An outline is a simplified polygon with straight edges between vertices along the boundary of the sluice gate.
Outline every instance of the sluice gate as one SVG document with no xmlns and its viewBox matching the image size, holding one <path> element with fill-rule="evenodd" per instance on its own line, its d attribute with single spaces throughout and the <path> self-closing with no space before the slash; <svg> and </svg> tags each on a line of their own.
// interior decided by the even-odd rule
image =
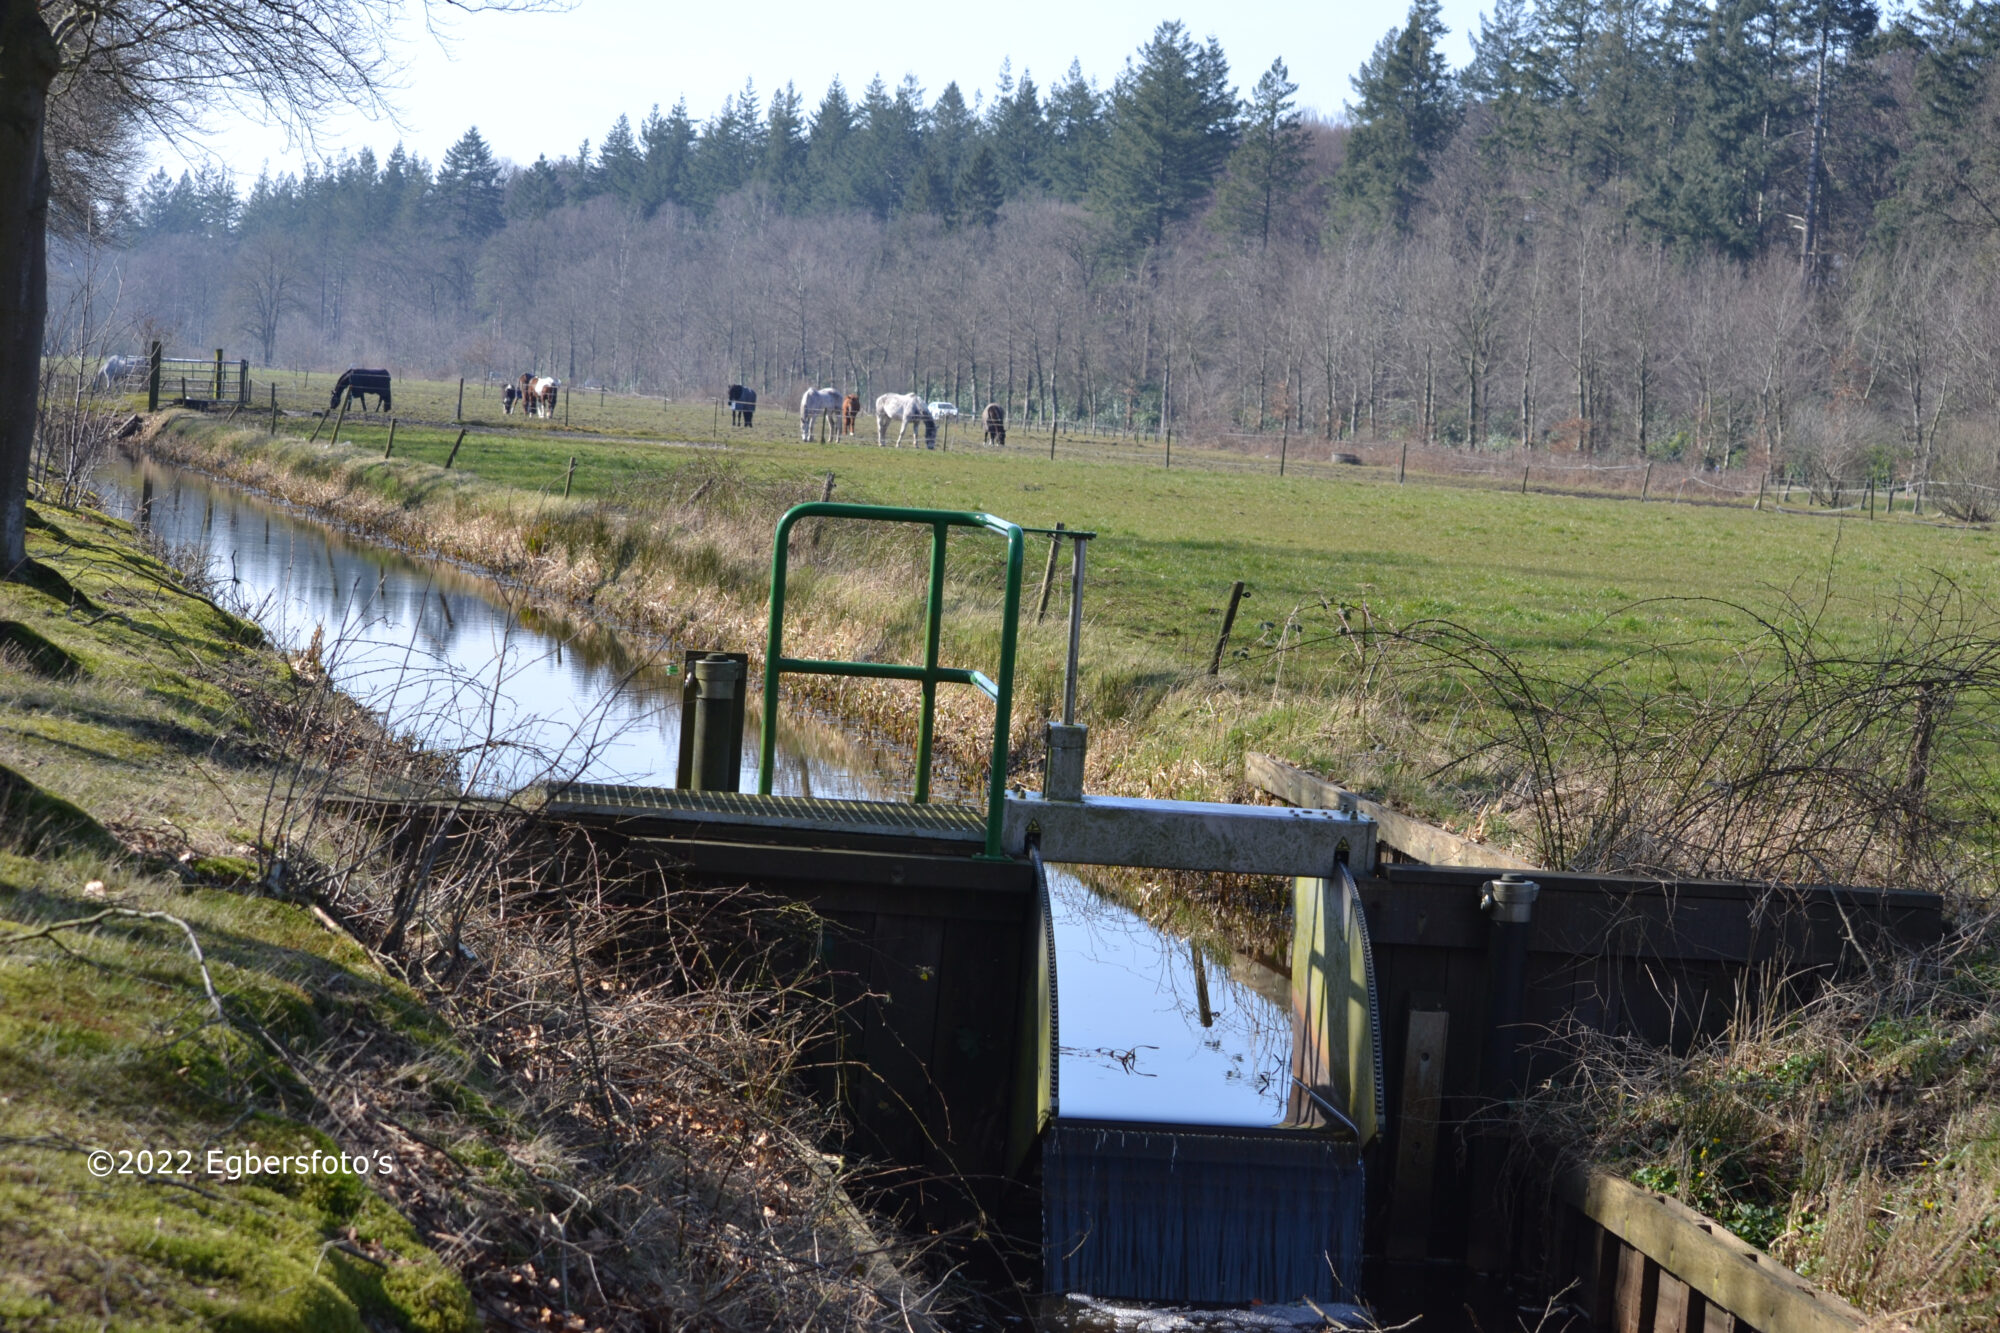
<svg viewBox="0 0 2000 1333">
<path fill-rule="evenodd" d="M 711 789 L 731 760 L 705 761 L 703 736 L 726 748 L 740 731 L 747 672 L 741 658 L 690 660 L 680 789 L 574 783 L 549 793 L 547 815 L 591 830 L 627 864 L 703 883 L 740 884 L 811 906 L 819 922 L 816 950 L 839 1017 L 834 1041 L 815 1063 L 820 1093 L 843 1108 L 852 1150 L 900 1170 L 890 1197 L 910 1221 L 932 1229 L 1001 1227 L 1037 1261 L 1031 1287 L 1141 1300 L 1357 1302 L 1365 1199 L 1362 1154 L 1379 1121 L 1379 1035 L 1373 1031 L 1364 938 L 1353 929 L 1359 901 L 1343 863 L 1373 864 L 1373 823 L 1352 813 L 1087 796 L 1080 791 L 1082 731 L 1070 710 L 1058 748 L 1072 760 L 1073 786 L 1027 796 L 1006 790 L 1023 529 L 991 515 L 817 503 L 790 510 L 776 533 L 756 794 Z M 1147 1107 L 1144 1120 L 1065 1119 L 1059 1087 L 1061 990 L 1050 903 L 1050 863 L 1299 875 L 1322 935 L 1298 977 L 1322 978 L 1295 996 L 1293 1094 L 1279 1124 L 1179 1124 L 1174 1106 Z M 798 659 L 785 653 L 784 614 L 790 531 L 805 518 L 884 521 L 925 526 L 932 535 L 924 662 L 911 665 Z M 914 794 L 909 804 L 772 795 L 780 679 L 792 673 L 910 681 L 921 691 Z M 953 527 L 1000 536 L 1008 545 L 999 662 L 992 674 L 939 663 L 946 541 Z M 932 738 L 938 685 L 972 686 L 994 701 L 992 749 L 983 805 L 953 805 L 931 799 Z M 1063 533 L 1075 543 L 1073 601 L 1080 590 L 1084 534 Z M 1074 700 L 1077 617 L 1073 612 L 1068 699 Z"/>
</svg>

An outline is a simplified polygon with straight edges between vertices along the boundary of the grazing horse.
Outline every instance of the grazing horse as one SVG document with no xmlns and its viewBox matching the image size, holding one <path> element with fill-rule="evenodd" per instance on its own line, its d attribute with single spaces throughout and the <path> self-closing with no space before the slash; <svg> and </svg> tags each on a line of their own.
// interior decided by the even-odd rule
<svg viewBox="0 0 2000 1333">
<path fill-rule="evenodd" d="M 116 355 L 105 358 L 91 383 L 94 389 L 108 390 L 135 370 L 146 363 L 143 358 Z"/>
<path fill-rule="evenodd" d="M 846 435 L 854 435 L 857 418 L 863 406 L 859 395 L 851 393 L 843 398 L 841 405 L 842 431 Z"/>
<path fill-rule="evenodd" d="M 531 413 L 546 419 L 554 418 L 560 381 L 552 377 L 533 378 L 528 389 L 527 400 Z"/>
<path fill-rule="evenodd" d="M 898 421 L 898 433 L 896 447 L 900 448 L 905 430 L 911 423 L 921 423 L 924 431 L 925 448 L 935 449 L 937 422 L 923 399 L 915 393 L 907 394 L 884 394 L 876 400 L 876 415 L 878 431 L 878 446 L 886 445 L 886 424 L 892 418 Z"/>
<path fill-rule="evenodd" d="M 521 392 L 517 383 L 509 380 L 503 389 L 503 413 L 511 416 L 517 401 L 521 398 Z"/>
<path fill-rule="evenodd" d="M 802 441 L 812 441 L 817 426 L 824 422 L 831 428 L 832 414 L 838 411 L 843 397 L 837 389 L 829 387 L 817 389 L 809 388 L 802 395 L 800 406 L 800 428 Z"/>
<path fill-rule="evenodd" d="M 559 381 L 551 377 L 537 376 L 531 372 L 522 374 L 518 380 L 518 396 L 524 413 L 531 417 L 552 418 L 555 410 Z"/>
<path fill-rule="evenodd" d="M 755 391 L 740 384 L 732 384 L 728 387 L 726 398 L 730 408 L 732 426 L 752 427 L 757 396 Z"/>
<path fill-rule="evenodd" d="M 340 375 L 333 388 L 328 410 L 341 407 L 344 395 L 348 403 L 360 398 L 363 411 L 367 411 L 367 396 L 372 395 L 378 399 L 378 410 L 386 412 L 392 410 L 391 375 L 386 369 L 351 368 Z"/>
<path fill-rule="evenodd" d="M 990 403 L 984 410 L 982 417 L 984 424 L 984 442 L 1003 447 L 1006 439 L 1005 410 L 999 403 Z"/>
</svg>

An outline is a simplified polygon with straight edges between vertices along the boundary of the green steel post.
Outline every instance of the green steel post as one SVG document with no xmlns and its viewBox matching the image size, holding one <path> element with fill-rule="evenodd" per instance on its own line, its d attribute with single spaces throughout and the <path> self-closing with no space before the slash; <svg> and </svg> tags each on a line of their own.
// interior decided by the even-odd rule
<svg viewBox="0 0 2000 1333">
<path fill-rule="evenodd" d="M 789 536 L 798 512 L 797 506 L 781 518 L 774 540 L 763 686 L 763 711 L 761 720 L 757 793 L 771 795 L 774 774 L 779 682 L 785 600 L 785 578 L 788 559 Z"/>
<path fill-rule="evenodd" d="M 927 674 L 920 687 L 922 700 L 914 802 L 920 804 L 928 803 L 934 731 L 936 680 L 933 674 L 938 669 L 944 592 L 944 577 L 948 524 L 941 522 L 934 524 L 927 613 L 924 666 Z"/>
<path fill-rule="evenodd" d="M 1011 733 L 1011 706 L 1017 639 L 1021 579 L 1024 550 L 1024 534 L 1018 525 L 1009 523 L 1006 532 L 1009 544 L 1007 577 L 1003 608 L 1001 659 L 995 694 L 996 717 L 995 736 L 990 764 L 985 857 L 998 859 L 1004 855 L 1001 844 L 1005 791 Z"/>
</svg>

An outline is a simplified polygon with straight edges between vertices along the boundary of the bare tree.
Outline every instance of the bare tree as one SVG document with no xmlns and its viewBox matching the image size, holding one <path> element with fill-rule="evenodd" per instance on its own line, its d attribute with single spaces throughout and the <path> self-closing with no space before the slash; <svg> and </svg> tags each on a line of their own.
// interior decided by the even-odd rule
<svg viewBox="0 0 2000 1333">
<path fill-rule="evenodd" d="M 0 0 L 0 575 L 9 575 L 25 562 L 26 510 L 47 291 L 47 241 L 53 191 L 52 148 L 69 180 L 89 169 L 119 166 L 118 148 L 140 131 L 175 139 L 186 134 L 211 110 L 227 109 L 277 123 L 310 142 L 316 118 L 335 107 L 382 104 L 396 21 L 410 7 L 401 0 L 293 0 L 281 5 L 252 0 Z M 558 0 L 413 0 L 428 17 L 434 8 L 466 11 L 544 8 Z M 92 129 L 112 149 L 94 151 Z M 60 223 L 75 207 L 56 211 Z"/>
</svg>

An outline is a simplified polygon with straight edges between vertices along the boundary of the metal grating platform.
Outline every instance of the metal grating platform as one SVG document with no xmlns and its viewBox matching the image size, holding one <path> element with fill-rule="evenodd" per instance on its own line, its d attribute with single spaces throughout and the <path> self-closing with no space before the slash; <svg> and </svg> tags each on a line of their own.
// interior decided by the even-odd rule
<svg viewBox="0 0 2000 1333">
<path fill-rule="evenodd" d="M 983 810 L 966 806 L 680 790 L 668 788 L 572 782 L 551 792 L 546 809 L 552 815 L 663 819 L 698 824 L 723 824 L 799 831 L 926 838 L 983 843 L 986 829 Z"/>
</svg>

